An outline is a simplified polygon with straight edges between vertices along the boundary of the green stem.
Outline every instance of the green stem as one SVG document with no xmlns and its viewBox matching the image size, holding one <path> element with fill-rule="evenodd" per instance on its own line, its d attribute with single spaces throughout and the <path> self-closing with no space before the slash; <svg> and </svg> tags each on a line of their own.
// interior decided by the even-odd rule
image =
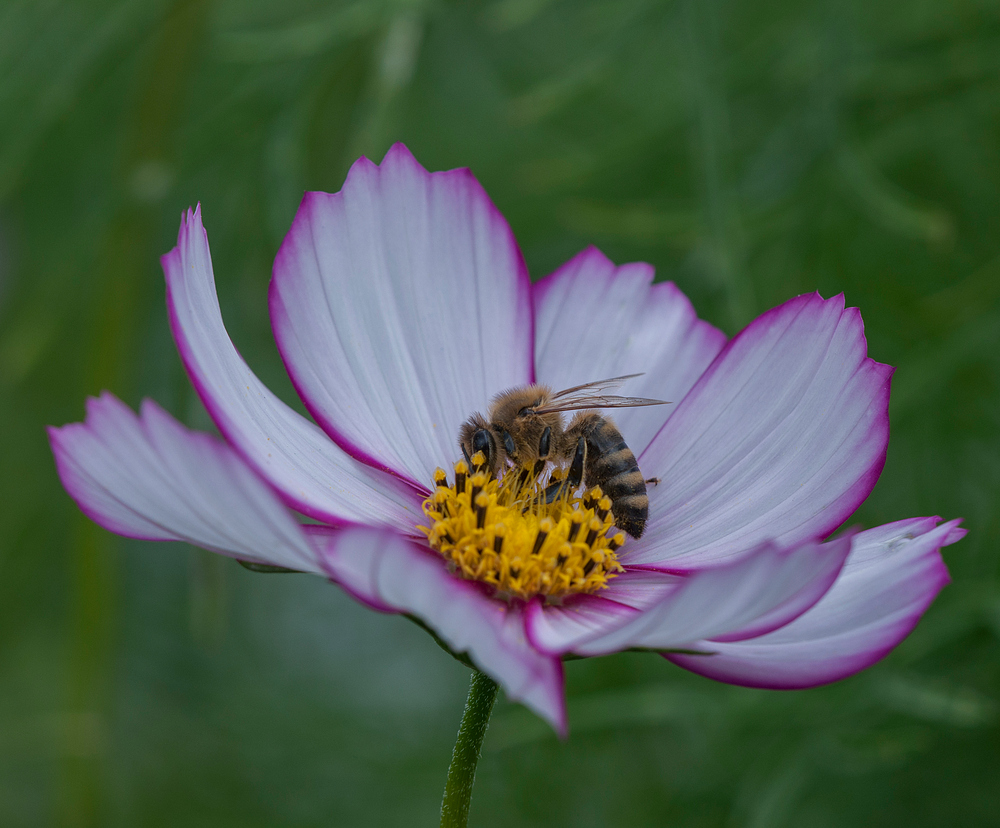
<svg viewBox="0 0 1000 828">
<path fill-rule="evenodd" d="M 480 756 L 483 741 L 498 691 L 498 684 L 480 671 L 474 669 L 465 709 L 455 745 L 442 803 L 440 828 L 466 828 L 476 769 Z"/>
</svg>

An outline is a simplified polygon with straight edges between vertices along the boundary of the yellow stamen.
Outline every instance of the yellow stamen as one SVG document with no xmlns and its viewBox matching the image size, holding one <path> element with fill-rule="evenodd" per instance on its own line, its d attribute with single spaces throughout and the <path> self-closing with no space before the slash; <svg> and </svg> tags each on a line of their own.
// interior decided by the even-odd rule
<svg viewBox="0 0 1000 828">
<path fill-rule="evenodd" d="M 539 594 L 553 600 L 576 593 L 594 593 L 607 587 L 608 582 L 623 570 L 615 554 L 625 541 L 622 532 L 607 537 L 613 526 L 610 501 L 597 486 L 582 497 L 563 488 L 552 503 L 547 503 L 546 489 L 562 476 L 554 475 L 547 480 L 527 479 L 514 468 L 497 478 L 487 473 L 485 458 L 480 451 L 470 459 L 474 472 L 469 477 L 469 464 L 460 460 L 455 466 L 455 485 L 448 486 L 446 473 L 439 468 L 434 474 L 435 490 L 423 503 L 423 510 L 431 525 L 418 527 L 427 535 L 430 546 L 444 557 L 450 569 L 463 577 L 490 584 L 501 597 L 529 598 Z"/>
</svg>

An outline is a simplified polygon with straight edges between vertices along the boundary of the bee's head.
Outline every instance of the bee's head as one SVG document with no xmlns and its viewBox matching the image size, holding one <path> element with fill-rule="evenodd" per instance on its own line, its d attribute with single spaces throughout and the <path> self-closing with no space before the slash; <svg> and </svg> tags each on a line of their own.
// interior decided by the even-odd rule
<svg viewBox="0 0 1000 828">
<path fill-rule="evenodd" d="M 491 426 L 481 414 L 475 413 L 460 428 L 459 443 L 467 463 L 472 466 L 472 457 L 478 452 L 482 452 L 486 460 L 486 468 L 496 477 L 506 457 L 502 441 L 498 440 Z"/>
</svg>

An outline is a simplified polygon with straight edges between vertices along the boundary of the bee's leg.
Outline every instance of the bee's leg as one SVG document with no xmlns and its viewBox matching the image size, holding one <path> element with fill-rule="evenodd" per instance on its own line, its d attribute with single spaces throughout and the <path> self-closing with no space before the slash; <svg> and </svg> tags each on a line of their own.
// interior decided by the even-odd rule
<svg viewBox="0 0 1000 828">
<path fill-rule="evenodd" d="M 517 485 L 520 490 L 530 485 L 537 476 L 532 470 L 526 467 L 521 467 L 518 473 L 518 478 Z"/>
<path fill-rule="evenodd" d="M 645 483 L 654 485 L 658 485 L 662 480 L 658 477 L 651 477 L 653 478 L 645 479 Z"/>
<path fill-rule="evenodd" d="M 535 462 L 531 475 L 532 479 L 535 480 L 540 476 L 545 467 L 545 461 L 540 459 Z"/>
<path fill-rule="evenodd" d="M 538 449 L 538 458 L 535 462 L 532 470 L 530 474 L 530 479 L 532 482 L 538 479 L 545 467 L 546 463 L 546 459 L 549 455 L 551 439 L 551 427 L 546 427 L 543 432 L 540 439 Z M 527 468 L 523 471 L 527 475 Z"/>
<path fill-rule="evenodd" d="M 552 504 L 561 494 L 565 481 L 561 479 L 553 482 L 548 485 L 545 490 L 545 504 Z"/>
<path fill-rule="evenodd" d="M 522 467 L 519 473 L 518 482 L 518 486 L 522 488 L 534 483 L 541 474 L 545 466 L 545 461 L 540 459 L 534 463 L 533 469 Z"/>
<path fill-rule="evenodd" d="M 522 467 L 519 473 L 518 485 L 523 488 L 537 480 L 543 471 L 550 451 L 551 437 L 551 427 L 546 427 L 541 436 L 538 448 L 538 458 L 530 469 L 526 466 Z M 510 438 L 510 444 L 507 449 L 509 455 L 513 455 L 515 447 L 510 435 L 505 432 L 505 443 Z"/>
<path fill-rule="evenodd" d="M 575 454 L 567 475 L 566 480 L 567 485 L 572 489 L 578 488 L 581 484 L 583 480 L 585 462 L 587 450 L 586 441 L 585 437 L 581 436 L 578 440 Z"/>
<path fill-rule="evenodd" d="M 577 448 L 565 479 L 553 482 L 546 489 L 546 503 L 551 503 L 562 494 L 564 489 L 571 491 L 579 487 L 582 482 L 587 449 L 585 437 L 580 436 L 577 443 Z"/>
<path fill-rule="evenodd" d="M 539 441 L 538 452 L 538 456 L 541 461 L 547 458 L 549 454 L 551 445 L 551 427 L 547 426 L 542 433 Z"/>
</svg>

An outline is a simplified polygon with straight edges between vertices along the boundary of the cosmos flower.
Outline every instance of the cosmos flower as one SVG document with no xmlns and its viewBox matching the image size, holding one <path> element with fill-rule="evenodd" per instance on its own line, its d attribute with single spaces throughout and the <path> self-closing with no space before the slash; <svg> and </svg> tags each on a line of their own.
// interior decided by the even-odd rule
<svg viewBox="0 0 1000 828">
<path fill-rule="evenodd" d="M 886 459 L 890 368 L 868 358 L 860 313 L 837 298 L 801 295 L 762 315 L 731 340 L 698 317 L 673 283 L 652 284 L 653 268 L 644 264 L 614 265 L 593 247 L 533 285 L 509 226 L 468 170 L 429 173 L 399 144 L 377 165 L 363 158 L 354 164 L 339 194 L 307 193 L 275 261 L 268 302 L 278 350 L 313 423 L 267 390 L 237 352 L 223 325 L 200 208 L 185 214 L 176 248 L 163 257 L 171 327 L 183 364 L 223 438 L 190 431 L 148 399 L 138 416 L 109 393 L 88 401 L 86 421 L 49 430 L 62 484 L 90 518 L 117 534 L 151 540 L 180 540 L 245 561 L 327 576 L 370 608 L 413 616 L 561 732 L 566 730 L 562 657 L 599 655 L 632 648 L 661 652 L 678 665 L 721 681 L 757 687 L 806 688 L 843 678 L 879 660 L 907 635 L 948 578 L 939 550 L 964 535 L 957 522 L 918 517 L 828 540 L 872 490 Z M 626 390 L 674 404 L 620 409 L 613 416 L 649 483 L 649 520 L 639 540 L 616 533 L 602 492 L 573 492 L 549 504 L 529 485 L 516 487 L 513 472 L 493 478 L 463 460 L 457 440 L 460 424 L 502 390 L 538 382 L 557 389 L 635 373 Z"/>
</svg>

